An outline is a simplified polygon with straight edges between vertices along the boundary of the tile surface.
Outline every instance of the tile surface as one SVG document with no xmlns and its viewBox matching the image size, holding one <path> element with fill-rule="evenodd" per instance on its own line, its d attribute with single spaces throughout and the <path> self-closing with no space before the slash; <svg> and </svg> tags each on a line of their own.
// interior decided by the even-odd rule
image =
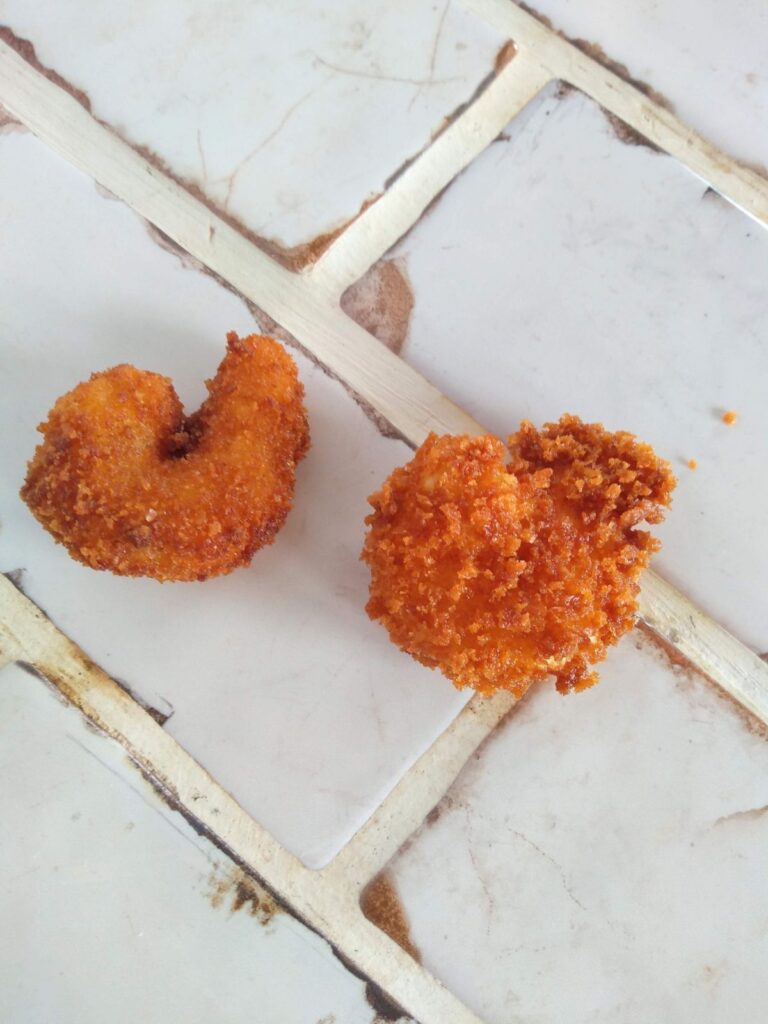
<svg viewBox="0 0 768 1024">
<path fill-rule="evenodd" d="M 0 0 L 0 19 L 19 36 L 33 40 L 39 59 L 89 95 L 94 112 L 130 141 L 150 148 L 178 175 L 200 187 L 206 196 L 263 238 L 289 250 L 339 226 L 384 188 L 387 178 L 431 140 L 431 135 L 489 74 L 503 38 L 453 0 L 377 0 L 362 7 L 354 1 L 236 0 L 213 4 L 198 0 L 145 0 L 127 6 L 117 0 L 91 5 L 70 0 L 29 4 L 21 0 Z"/>
<path fill-rule="evenodd" d="M 541 424 L 568 411 L 637 433 L 671 461 L 680 481 L 667 522 L 658 530 L 665 546 L 655 560 L 657 569 L 758 652 L 768 650 L 765 585 L 768 575 L 768 546 L 764 542 L 764 509 L 768 494 L 768 480 L 761 470 L 768 461 L 768 411 L 764 383 L 768 376 L 768 311 L 763 287 L 768 248 L 767 232 L 715 195 L 671 158 L 619 141 L 596 104 L 577 93 L 558 98 L 553 86 L 508 127 L 509 140 L 495 143 L 448 189 L 437 206 L 394 251 L 405 263 L 416 301 L 403 356 L 487 427 L 505 438 L 524 417 Z M 739 412 L 738 422 L 729 428 L 720 419 L 727 408 Z M 695 473 L 686 466 L 691 457 L 699 463 Z"/>
<path fill-rule="evenodd" d="M 400 442 L 383 438 L 341 386 L 300 355 L 295 355 L 305 388 L 314 447 L 298 471 L 296 504 L 275 545 L 258 553 L 249 569 L 203 584 L 164 584 L 97 573 L 76 563 L 46 535 L 16 495 L 36 441 L 35 427 L 58 397 L 95 370 L 127 361 L 171 376 L 188 408 L 195 407 L 223 352 L 225 331 L 251 332 L 256 328 L 244 304 L 206 275 L 187 268 L 151 240 L 143 224 L 127 208 L 98 194 L 94 186 L 27 134 L 0 137 L 0 207 L 1 321 L 6 399 L 1 406 L 0 570 L 23 568 L 24 589 L 96 662 L 164 712 L 173 711 L 166 728 L 274 836 L 314 867 L 326 862 L 364 821 L 403 772 L 450 721 L 467 698 L 391 646 L 384 631 L 366 618 L 367 572 L 358 560 L 368 495 L 409 452 Z"/>
<path fill-rule="evenodd" d="M 131 764 L 120 746 L 87 728 L 78 712 L 63 705 L 44 683 L 13 665 L 0 672 L 0 802 L 5 840 L 0 846 L 0 914 L 6 939 L 0 965 L 0 1018 L 6 1024 L 87 1024 L 145 1022 L 149 1024 L 221 1022 L 225 1024 L 331 1024 L 369 1024 L 374 1013 L 365 998 L 364 983 L 346 971 L 323 940 L 258 894 L 259 905 L 246 898 L 237 909 L 238 883 L 244 877 L 211 843 L 197 835 L 180 816 L 169 811 Z"/>
<path fill-rule="evenodd" d="M 768 988 L 766 977 L 768 901 L 764 853 L 768 835 L 768 748 L 763 737 L 749 733 L 740 714 L 701 679 L 674 672 L 650 642 L 626 637 L 603 665 L 601 684 L 580 695 L 563 699 L 550 686 L 539 686 L 474 757 L 441 805 L 439 814 L 395 860 L 391 873 L 411 922 L 411 933 L 426 966 L 490 1024 L 569 1022 L 697 1021 L 712 1024 L 725 1020 L 762 1021 Z"/>
<path fill-rule="evenodd" d="M 615 60 L 625 63 L 633 76 L 649 83 L 669 100 L 681 119 L 736 159 L 767 165 L 768 161 L 768 64 L 765 41 L 768 36 L 768 9 L 762 0 L 734 0 L 725 8 L 715 0 L 679 0 L 660 4 L 657 0 L 631 0 L 617 7 L 608 0 L 537 0 L 531 7 L 553 20 L 554 26 L 573 38 L 581 38 L 597 44 Z"/>
</svg>

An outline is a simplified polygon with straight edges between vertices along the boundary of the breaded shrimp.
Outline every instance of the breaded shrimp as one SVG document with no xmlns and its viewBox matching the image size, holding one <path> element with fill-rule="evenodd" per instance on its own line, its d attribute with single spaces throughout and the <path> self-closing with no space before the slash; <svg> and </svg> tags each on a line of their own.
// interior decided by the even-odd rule
<svg viewBox="0 0 768 1024">
<path fill-rule="evenodd" d="M 395 470 L 380 490 L 368 499 L 374 510 L 366 519 L 369 529 L 361 556 L 371 569 L 369 616 L 385 625 L 393 641 L 423 664 L 440 669 L 458 687 L 471 687 L 486 694 L 503 688 L 521 695 L 533 681 L 553 674 L 560 692 L 585 689 L 598 679 L 590 666 L 604 658 L 608 647 L 633 625 L 640 573 L 659 544 L 637 524 L 660 522 L 675 482 L 669 466 L 629 433 L 613 433 L 569 415 L 539 432 L 527 421 L 509 441 L 511 460 L 506 466 L 504 445 L 493 436 L 429 436 L 407 466 Z"/>
<path fill-rule="evenodd" d="M 81 563 L 121 575 L 151 577 L 158 580 L 203 580 L 248 564 L 257 549 L 272 542 L 291 508 L 296 465 L 308 449 L 309 435 L 302 388 L 293 359 L 275 340 L 254 335 L 241 339 L 233 331 L 227 335 L 227 352 L 214 379 L 206 383 L 210 394 L 197 413 L 186 418 L 170 379 L 123 364 L 96 374 L 59 399 L 39 429 L 44 438 L 30 462 L 21 495 L 42 525 Z"/>
</svg>

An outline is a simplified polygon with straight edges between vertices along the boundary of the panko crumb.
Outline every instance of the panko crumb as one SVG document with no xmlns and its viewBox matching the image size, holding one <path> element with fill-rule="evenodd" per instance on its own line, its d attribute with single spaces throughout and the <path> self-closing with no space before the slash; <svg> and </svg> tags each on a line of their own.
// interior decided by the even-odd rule
<svg viewBox="0 0 768 1024">
<path fill-rule="evenodd" d="M 532 682 L 552 674 L 561 693 L 582 690 L 598 680 L 592 667 L 634 622 L 639 576 L 659 543 L 638 525 L 660 523 L 676 482 L 668 464 L 628 432 L 610 433 L 598 424 L 585 424 L 575 416 L 567 415 L 539 431 L 527 420 L 509 440 L 509 462 L 502 442 L 493 436 L 429 436 L 406 466 L 396 469 L 369 501 L 374 511 L 366 519 L 369 529 L 361 556 L 372 572 L 367 614 L 387 627 L 392 640 L 424 665 L 439 669 L 458 686 L 488 693 L 504 689 L 521 695 Z"/>
<path fill-rule="evenodd" d="M 722 418 L 723 423 L 727 425 L 731 426 L 735 424 L 738 418 L 738 414 L 733 410 L 728 410 L 723 413 Z"/>
<path fill-rule="evenodd" d="M 698 466 L 698 461 L 694 458 L 688 459 L 687 465 L 690 470 L 696 470 Z"/>
</svg>

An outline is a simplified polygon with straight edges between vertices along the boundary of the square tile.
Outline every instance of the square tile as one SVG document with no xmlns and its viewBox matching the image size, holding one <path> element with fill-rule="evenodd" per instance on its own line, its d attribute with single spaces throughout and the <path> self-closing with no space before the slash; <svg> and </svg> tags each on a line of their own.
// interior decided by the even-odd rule
<svg viewBox="0 0 768 1024">
<path fill-rule="evenodd" d="M 558 418 L 565 411 L 636 433 L 671 461 L 679 479 L 671 511 L 658 533 L 665 544 L 654 565 L 695 602 L 757 651 L 768 650 L 765 598 L 768 562 L 763 510 L 768 499 L 768 403 L 764 398 L 768 371 L 768 320 L 763 269 L 768 258 L 768 234 L 669 157 L 619 140 L 601 110 L 591 100 L 553 85 L 508 126 L 508 138 L 493 144 L 445 193 L 438 204 L 393 251 L 405 266 L 414 292 L 414 310 L 402 356 L 491 430 L 505 438 L 524 417 L 540 423 Z M 731 408 L 739 414 L 735 426 L 725 426 L 721 414 Z"/>
<path fill-rule="evenodd" d="M 345 970 L 325 941 L 290 916 L 207 840 L 164 805 L 116 743 L 99 735 L 42 682 L 14 665 L 0 671 L 0 801 L 6 841 L 0 845 L 0 915 L 7 941 L 0 962 L 0 1018 L 7 1024 L 85 1024 L 216 1020 L 252 1024 L 255 1006 L 259 1024 L 296 1024 L 319 1021 L 369 1024 L 373 1012 L 365 997 L 365 983 Z"/>
<path fill-rule="evenodd" d="M 322 245 L 322 236 L 336 229 L 385 188 L 388 178 L 425 146 L 446 117 L 467 100 L 493 70 L 495 57 L 506 40 L 455 0 L 377 0 L 362 7 L 353 0 L 300 2 L 231 0 L 213 5 L 200 0 L 151 0 L 126 6 L 117 0 L 91 5 L 72 0 L 29 3 L 6 0 L 0 5 L 0 20 L 35 46 L 39 60 L 88 96 L 94 113 L 134 144 L 147 148 L 175 174 L 202 191 L 207 198 L 292 263 L 307 263 Z"/>
<path fill-rule="evenodd" d="M 298 469 L 296 504 L 274 546 L 257 553 L 251 568 L 202 584 L 164 584 L 94 572 L 74 562 L 39 526 L 17 495 L 38 437 L 34 431 L 57 397 L 93 372 L 125 361 L 171 376 L 187 408 L 195 408 L 222 355 L 226 330 L 247 334 L 258 328 L 244 304 L 209 276 L 190 269 L 153 242 L 141 221 L 121 204 L 101 197 L 93 185 L 27 134 L 2 137 L 0 262 L 8 269 L 0 281 L 5 400 L 0 413 L 4 443 L 0 460 L 0 569 L 23 569 L 22 584 L 31 598 L 103 668 L 170 717 L 165 728 L 274 836 L 311 866 L 321 866 L 347 841 L 401 776 L 451 720 L 468 698 L 394 648 L 381 628 L 366 619 L 367 571 L 358 560 L 369 493 L 410 453 L 402 443 L 382 436 L 344 389 L 302 355 L 294 353 L 305 388 L 313 442 L 311 452 Z"/>
</svg>

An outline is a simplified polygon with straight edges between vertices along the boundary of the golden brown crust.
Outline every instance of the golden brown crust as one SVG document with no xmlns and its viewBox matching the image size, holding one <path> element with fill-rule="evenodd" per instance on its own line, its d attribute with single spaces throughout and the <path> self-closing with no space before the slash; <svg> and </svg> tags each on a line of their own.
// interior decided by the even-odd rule
<svg viewBox="0 0 768 1024">
<path fill-rule="evenodd" d="M 614 433 L 567 415 L 538 431 L 527 421 L 510 440 L 511 461 L 506 466 L 504 445 L 491 435 L 478 438 L 430 435 L 407 466 L 397 469 L 369 501 L 373 508 L 362 556 L 372 570 L 368 614 L 385 625 L 393 641 L 424 664 L 439 668 L 459 687 L 469 686 L 486 694 L 502 688 L 520 694 L 534 681 L 552 673 L 561 691 L 584 689 L 597 680 L 589 666 L 605 658 L 606 650 L 633 624 L 639 576 L 658 544 L 637 524 L 659 522 L 675 482 L 668 465 L 629 433 Z"/>
<path fill-rule="evenodd" d="M 293 359 L 275 340 L 254 335 L 241 339 L 232 332 L 227 337 L 228 350 L 214 379 L 206 383 L 210 394 L 198 412 L 186 418 L 170 379 L 124 364 L 96 374 L 59 399 L 39 429 L 44 438 L 30 463 L 21 495 L 42 525 L 78 560 L 94 568 L 132 576 L 147 576 L 160 580 L 203 580 L 248 564 L 255 550 L 272 541 L 291 507 L 296 465 L 308 449 L 309 435 L 301 385 Z"/>
</svg>

